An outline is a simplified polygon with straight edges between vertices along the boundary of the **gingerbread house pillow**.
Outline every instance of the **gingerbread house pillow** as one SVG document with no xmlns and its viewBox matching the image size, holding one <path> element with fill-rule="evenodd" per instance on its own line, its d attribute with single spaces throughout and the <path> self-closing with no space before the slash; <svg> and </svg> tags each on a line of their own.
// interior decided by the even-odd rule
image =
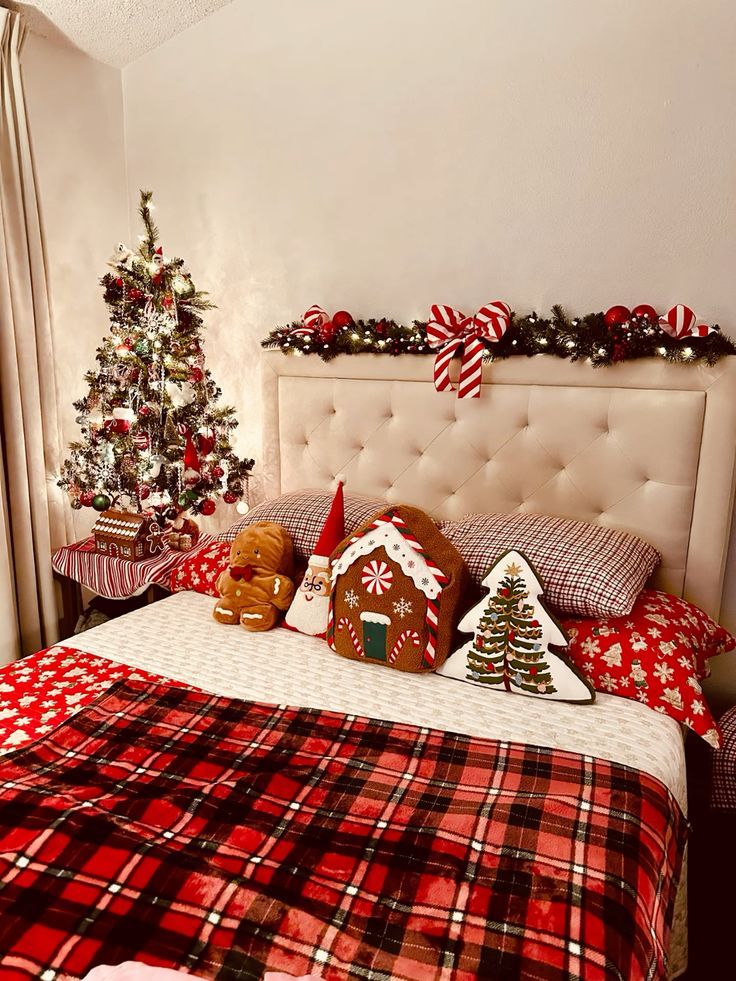
<svg viewBox="0 0 736 981">
<path fill-rule="evenodd" d="M 463 559 L 426 513 L 413 507 L 395 506 L 382 511 L 346 538 L 332 554 L 332 581 L 327 636 L 328 644 L 340 655 L 409 672 L 430 671 L 440 666 L 447 657 L 461 611 L 460 604 L 470 581 Z"/>
</svg>

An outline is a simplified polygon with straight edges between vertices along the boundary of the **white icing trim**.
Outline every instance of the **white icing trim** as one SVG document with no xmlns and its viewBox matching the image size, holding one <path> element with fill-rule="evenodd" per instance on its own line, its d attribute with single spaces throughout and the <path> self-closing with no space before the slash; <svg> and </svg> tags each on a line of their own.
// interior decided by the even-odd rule
<svg viewBox="0 0 736 981">
<path fill-rule="evenodd" d="M 388 616 L 370 611 L 365 611 L 360 613 L 360 620 L 363 622 L 391 625 L 391 620 Z"/>
<path fill-rule="evenodd" d="M 358 557 L 370 555 L 377 547 L 382 547 L 389 561 L 396 562 L 402 571 L 427 598 L 436 600 L 443 588 L 422 554 L 415 550 L 403 536 L 397 526 L 390 521 L 386 521 L 376 528 L 365 532 L 362 537 L 349 546 L 333 566 L 332 577 L 333 582 L 350 567 Z"/>
</svg>

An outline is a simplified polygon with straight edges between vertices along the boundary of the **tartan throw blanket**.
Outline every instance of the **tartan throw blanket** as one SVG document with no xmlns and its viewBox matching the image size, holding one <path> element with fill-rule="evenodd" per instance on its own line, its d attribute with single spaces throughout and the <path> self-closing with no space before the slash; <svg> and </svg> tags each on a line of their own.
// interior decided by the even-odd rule
<svg viewBox="0 0 736 981">
<path fill-rule="evenodd" d="M 0 962 L 3 978 L 79 979 L 93 966 L 135 959 L 212 978 L 261 979 L 266 969 L 338 979 L 665 978 L 666 951 L 685 828 L 677 803 L 660 782 L 636 770 L 581 755 L 320 711 L 246 702 L 151 682 L 120 680 L 52 733 L 0 760 Z"/>
</svg>

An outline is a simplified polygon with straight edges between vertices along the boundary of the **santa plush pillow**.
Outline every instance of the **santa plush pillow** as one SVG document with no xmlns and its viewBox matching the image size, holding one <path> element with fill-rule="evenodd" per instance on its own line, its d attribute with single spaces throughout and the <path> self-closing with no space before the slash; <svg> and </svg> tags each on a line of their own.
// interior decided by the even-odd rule
<svg viewBox="0 0 736 981">
<path fill-rule="evenodd" d="M 343 486 L 340 481 L 328 514 L 313 553 L 309 559 L 306 571 L 284 620 L 284 627 L 308 635 L 324 638 L 326 634 L 331 586 L 330 554 L 345 536 L 345 520 Z"/>
</svg>

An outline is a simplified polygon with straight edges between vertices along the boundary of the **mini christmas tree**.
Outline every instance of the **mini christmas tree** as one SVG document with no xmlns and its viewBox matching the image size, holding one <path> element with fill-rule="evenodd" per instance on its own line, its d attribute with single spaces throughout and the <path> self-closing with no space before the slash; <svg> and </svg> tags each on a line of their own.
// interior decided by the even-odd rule
<svg viewBox="0 0 736 981">
<path fill-rule="evenodd" d="M 521 553 L 512 550 L 499 558 L 482 581 L 489 594 L 467 613 L 458 626 L 460 631 L 474 633 L 474 638 L 453 654 L 438 672 L 479 685 L 567 701 L 593 701 L 593 690 L 560 653 L 552 652 L 550 644 L 564 649 L 568 642 L 565 633 L 546 608 L 542 599 L 543 587 L 534 569 Z"/>
<path fill-rule="evenodd" d="M 231 446 L 231 435 L 237 424 L 232 407 L 218 405 L 222 393 L 205 366 L 202 344 L 203 323 L 199 313 L 212 307 L 205 293 L 196 289 L 182 259 L 165 256 L 151 213 L 151 192 L 143 191 L 139 210 L 145 233 L 136 252 L 120 244 L 109 263 L 112 268 L 101 280 L 110 314 L 110 332 L 96 352 L 98 368 L 85 374 L 89 394 L 74 403 L 83 439 L 70 445 L 71 455 L 63 464 L 59 484 L 69 492 L 73 509 L 90 506 L 101 512 L 113 505 L 154 512 L 163 527 L 186 511 L 208 515 L 214 513 L 218 496 L 230 504 L 242 500 L 254 460 L 237 458 Z"/>
</svg>

